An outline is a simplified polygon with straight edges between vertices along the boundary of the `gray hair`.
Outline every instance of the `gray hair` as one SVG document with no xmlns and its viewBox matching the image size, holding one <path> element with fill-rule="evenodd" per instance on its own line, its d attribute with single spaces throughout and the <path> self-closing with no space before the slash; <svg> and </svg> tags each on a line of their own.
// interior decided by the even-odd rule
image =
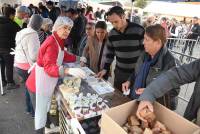
<svg viewBox="0 0 200 134">
<path fill-rule="evenodd" d="M 56 31 L 60 28 L 66 25 L 69 26 L 73 27 L 71 26 L 73 26 L 73 21 L 68 17 L 63 16 L 59 16 L 55 22 L 53 26 L 52 32 Z"/>
<path fill-rule="evenodd" d="M 29 9 L 25 6 L 19 6 L 18 8 L 17 6 L 16 12 L 19 13 L 29 13 Z"/>
<path fill-rule="evenodd" d="M 51 19 L 47 18 L 43 18 L 43 22 L 41 28 L 44 29 L 46 29 L 44 28 L 48 25 L 53 25 L 53 21 Z"/>
</svg>

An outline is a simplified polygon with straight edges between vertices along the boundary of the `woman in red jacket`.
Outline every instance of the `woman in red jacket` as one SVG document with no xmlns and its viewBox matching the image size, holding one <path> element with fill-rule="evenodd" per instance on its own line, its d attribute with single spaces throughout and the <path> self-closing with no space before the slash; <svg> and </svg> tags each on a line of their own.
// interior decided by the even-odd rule
<svg viewBox="0 0 200 134">
<path fill-rule="evenodd" d="M 47 38 L 41 46 L 38 55 L 36 65 L 32 71 L 29 77 L 26 82 L 27 87 L 31 93 L 36 93 L 36 100 L 35 121 L 35 125 L 36 133 L 44 133 L 44 129 L 46 122 L 47 116 L 47 112 L 48 112 L 50 107 L 51 99 L 53 93 L 59 77 L 62 77 L 66 75 L 72 75 L 76 77 L 85 77 L 85 72 L 78 68 L 65 68 L 62 65 L 63 62 L 74 62 L 77 60 L 76 56 L 69 54 L 65 51 L 64 50 L 64 41 L 68 36 L 73 25 L 73 21 L 67 17 L 58 17 L 53 27 L 53 34 Z"/>
</svg>

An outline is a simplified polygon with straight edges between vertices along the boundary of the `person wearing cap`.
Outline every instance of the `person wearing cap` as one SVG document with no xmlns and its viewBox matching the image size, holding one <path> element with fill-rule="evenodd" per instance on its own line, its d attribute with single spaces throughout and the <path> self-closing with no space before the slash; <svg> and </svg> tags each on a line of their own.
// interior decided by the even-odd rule
<svg viewBox="0 0 200 134">
<path fill-rule="evenodd" d="M 10 56 L 11 48 L 15 48 L 15 38 L 16 34 L 20 29 L 20 27 L 13 21 L 15 14 L 15 9 L 11 7 L 4 7 L 4 15 L 0 17 L 0 54 L 1 62 L 2 80 L 3 86 L 6 86 L 6 89 L 14 89 L 19 87 L 20 86 L 16 85 L 13 79 L 13 69 L 14 57 L 15 56 L 11 55 Z"/>
<path fill-rule="evenodd" d="M 46 123 L 47 117 L 47 112 L 49 111 L 51 99 L 53 93 L 57 83 L 59 77 L 63 77 L 67 75 L 72 75 L 72 76 L 84 78 L 86 73 L 82 70 L 78 68 L 66 68 L 61 64 L 64 62 L 75 62 L 78 58 L 74 55 L 69 54 L 68 52 L 64 51 L 64 41 L 68 36 L 73 25 L 73 21 L 67 17 L 60 17 L 62 16 L 58 17 L 53 26 L 52 35 L 47 38 L 40 47 L 36 63 L 36 65 L 29 76 L 26 82 L 27 87 L 31 92 L 36 93 L 36 101 L 35 122 L 35 127 L 36 133 L 40 134 L 44 133 L 44 128 Z"/>
<path fill-rule="evenodd" d="M 15 56 L 15 60 L 14 63 L 15 69 L 18 74 L 22 79 L 25 82 L 28 77 L 28 71 L 30 68 L 36 61 L 37 54 L 40 46 L 39 38 L 37 32 L 40 28 L 43 20 L 41 16 L 39 15 L 33 14 L 28 24 L 28 27 L 23 29 L 17 33 L 16 38 Z M 25 98 L 26 104 L 26 112 L 31 114 L 34 118 L 34 112 L 31 100 L 30 101 L 30 96 L 29 92 L 25 89 L 25 94 L 26 100 Z"/>
<path fill-rule="evenodd" d="M 16 10 L 16 15 L 14 19 L 15 22 L 22 28 L 23 28 L 23 24 L 26 19 L 28 18 L 29 14 L 29 9 L 25 6 L 19 6 Z"/>
</svg>

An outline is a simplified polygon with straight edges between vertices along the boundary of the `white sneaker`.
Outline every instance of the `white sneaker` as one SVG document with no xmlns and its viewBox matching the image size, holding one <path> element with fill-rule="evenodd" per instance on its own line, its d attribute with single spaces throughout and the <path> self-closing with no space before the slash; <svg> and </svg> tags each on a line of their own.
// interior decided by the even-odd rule
<svg viewBox="0 0 200 134">
<path fill-rule="evenodd" d="M 45 134 L 50 134 L 51 132 L 51 128 L 49 128 L 45 127 Z"/>
</svg>

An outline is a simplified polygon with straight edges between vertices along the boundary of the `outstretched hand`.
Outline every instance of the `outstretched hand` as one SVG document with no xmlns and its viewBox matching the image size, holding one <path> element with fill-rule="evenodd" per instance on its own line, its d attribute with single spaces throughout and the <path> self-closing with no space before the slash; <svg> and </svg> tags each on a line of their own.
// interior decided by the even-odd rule
<svg viewBox="0 0 200 134">
<path fill-rule="evenodd" d="M 141 120 L 145 122 L 147 122 L 147 120 L 146 120 L 141 116 L 140 112 L 145 108 L 148 108 L 151 112 L 155 111 L 153 110 L 153 106 L 151 102 L 149 101 L 141 101 L 138 106 L 137 113 L 136 111 L 136 116 Z"/>
</svg>

